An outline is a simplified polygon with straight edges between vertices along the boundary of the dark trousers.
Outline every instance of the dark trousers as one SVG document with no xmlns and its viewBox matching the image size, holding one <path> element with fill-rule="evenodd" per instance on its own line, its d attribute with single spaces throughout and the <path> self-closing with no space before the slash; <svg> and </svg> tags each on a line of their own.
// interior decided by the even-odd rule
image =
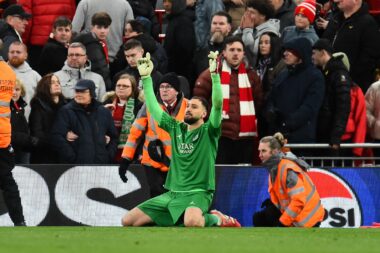
<svg viewBox="0 0 380 253">
<path fill-rule="evenodd" d="M 269 200 L 271 199 L 266 199 L 263 203 L 261 207 L 264 208 L 263 210 L 258 212 L 254 213 L 253 218 L 253 226 L 258 227 L 277 227 L 282 226 L 284 225 L 280 225 L 280 221 L 279 220 L 282 214 L 278 208 Z M 319 222 L 312 227 L 319 227 L 321 223 Z"/>
<path fill-rule="evenodd" d="M 256 137 L 252 137 L 248 139 L 233 140 L 229 138 L 222 136 L 219 141 L 218 151 L 216 161 L 217 164 L 237 164 L 241 163 L 248 164 L 259 164 L 258 157 L 258 151 L 257 153 L 258 145 L 258 141 Z"/>
<path fill-rule="evenodd" d="M 147 180 L 150 188 L 150 192 L 151 198 L 155 197 L 164 193 L 168 191 L 163 187 L 163 186 L 166 180 L 167 172 L 163 172 L 158 169 L 154 168 L 153 167 L 144 165 Z"/>
<path fill-rule="evenodd" d="M 10 218 L 14 224 L 19 224 L 24 222 L 23 210 L 22 208 L 20 195 L 18 187 L 13 177 L 12 172 L 13 167 L 14 169 L 15 161 L 13 149 L 10 147 L 8 148 L 0 148 L 0 188 L 3 192 L 4 201 L 8 209 Z"/>
</svg>

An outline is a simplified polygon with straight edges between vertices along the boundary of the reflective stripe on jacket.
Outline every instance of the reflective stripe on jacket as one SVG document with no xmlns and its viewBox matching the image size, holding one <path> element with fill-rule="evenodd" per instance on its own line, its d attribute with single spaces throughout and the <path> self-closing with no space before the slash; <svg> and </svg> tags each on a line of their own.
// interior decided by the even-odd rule
<svg viewBox="0 0 380 253">
<path fill-rule="evenodd" d="M 325 211 L 321 203 L 320 197 L 315 186 L 307 173 L 300 168 L 296 163 L 287 159 L 282 159 L 278 165 L 277 175 L 272 184 L 271 179 L 269 175 L 269 191 L 272 202 L 278 207 L 282 214 L 280 218 L 281 223 L 286 226 L 307 227 L 312 227 L 317 223 L 323 220 Z M 289 171 L 293 171 L 297 176 L 297 178 L 289 188 L 289 180 L 287 183 L 287 176 Z"/>
<path fill-rule="evenodd" d="M 9 146 L 11 142 L 11 129 L 10 116 L 11 118 L 10 102 L 12 97 L 14 86 L 15 86 L 16 76 L 14 72 L 2 58 L 0 60 L 0 148 L 5 148 Z"/>
<path fill-rule="evenodd" d="M 162 141 L 164 147 L 165 153 L 167 157 L 171 158 L 171 140 L 169 134 L 165 130 L 161 129 L 151 115 L 147 110 L 145 104 L 144 104 L 137 116 L 131 128 L 126 145 L 125 145 L 123 150 L 122 157 L 133 161 L 134 156 L 140 140 L 145 135 L 145 139 L 142 156 L 141 164 L 153 167 L 160 170 L 164 172 L 168 171 L 169 168 L 162 163 L 152 160 L 149 155 L 148 150 L 148 146 L 150 141 L 158 139 Z M 178 110 L 176 109 L 175 119 L 179 121 L 183 121 L 184 120 L 186 105 L 187 107 L 188 99 L 183 98 L 177 101 Z M 165 111 L 165 108 L 162 104 L 161 106 Z"/>
</svg>

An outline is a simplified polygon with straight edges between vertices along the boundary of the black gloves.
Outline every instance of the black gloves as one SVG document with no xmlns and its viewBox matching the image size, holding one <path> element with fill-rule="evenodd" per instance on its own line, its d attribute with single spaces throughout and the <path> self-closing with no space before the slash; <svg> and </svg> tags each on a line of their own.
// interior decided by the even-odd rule
<svg viewBox="0 0 380 253">
<path fill-rule="evenodd" d="M 261 208 L 266 208 L 271 205 L 273 205 L 270 199 L 271 198 L 268 198 L 264 200 L 261 205 Z"/>
<path fill-rule="evenodd" d="M 37 147 L 39 143 L 39 138 L 32 136 L 30 138 L 30 142 L 32 146 L 33 147 Z"/>
<path fill-rule="evenodd" d="M 287 227 L 281 223 L 280 220 L 278 220 L 275 225 L 277 227 Z"/>
<path fill-rule="evenodd" d="M 125 184 L 128 180 L 126 176 L 126 173 L 131 162 L 130 160 L 126 159 L 123 158 L 120 164 L 119 169 L 119 175 L 121 179 Z"/>
</svg>

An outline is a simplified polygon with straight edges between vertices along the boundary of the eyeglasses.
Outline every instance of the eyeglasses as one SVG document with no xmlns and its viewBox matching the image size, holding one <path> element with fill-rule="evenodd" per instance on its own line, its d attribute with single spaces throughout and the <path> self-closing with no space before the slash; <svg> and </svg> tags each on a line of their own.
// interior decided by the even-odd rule
<svg viewBox="0 0 380 253">
<path fill-rule="evenodd" d="M 72 57 L 70 58 L 75 57 L 79 57 L 86 56 L 86 54 L 81 54 L 78 53 L 74 54 L 68 54 L 68 57 Z"/>
<path fill-rule="evenodd" d="M 126 89 L 127 88 L 131 88 L 131 86 L 129 85 L 125 85 L 117 84 L 116 86 L 117 88 L 121 88 Z"/>
<path fill-rule="evenodd" d="M 162 90 L 169 90 L 174 88 L 170 85 L 160 85 L 159 89 Z"/>
</svg>

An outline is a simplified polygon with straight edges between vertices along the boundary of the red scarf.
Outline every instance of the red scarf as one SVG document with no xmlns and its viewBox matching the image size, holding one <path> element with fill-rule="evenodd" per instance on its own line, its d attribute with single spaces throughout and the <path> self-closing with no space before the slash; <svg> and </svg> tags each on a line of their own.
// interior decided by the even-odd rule
<svg viewBox="0 0 380 253">
<path fill-rule="evenodd" d="M 109 64 L 108 48 L 107 43 L 106 41 L 100 40 L 99 40 L 102 46 L 103 50 L 105 54 L 107 64 Z"/>
<path fill-rule="evenodd" d="M 255 114 L 254 102 L 251 85 L 246 71 L 245 64 L 241 63 L 238 70 L 238 79 L 240 103 L 240 129 L 239 136 L 257 136 L 257 122 Z M 221 78 L 221 82 L 223 94 L 223 119 L 229 119 L 229 108 L 230 88 L 231 68 L 224 60 L 222 64 Z"/>
</svg>

